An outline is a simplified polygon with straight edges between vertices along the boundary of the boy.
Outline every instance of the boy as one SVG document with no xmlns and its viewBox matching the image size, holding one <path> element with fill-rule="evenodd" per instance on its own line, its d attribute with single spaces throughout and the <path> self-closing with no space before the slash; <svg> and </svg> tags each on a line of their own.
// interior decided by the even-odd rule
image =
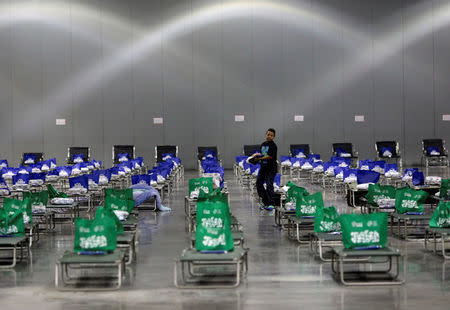
<svg viewBox="0 0 450 310">
<path fill-rule="evenodd" d="M 260 163 L 261 167 L 258 175 L 256 183 L 257 191 L 259 196 L 262 200 L 262 204 L 261 209 L 265 209 L 271 211 L 274 209 L 274 202 L 273 198 L 274 194 L 273 182 L 277 171 L 277 146 L 274 141 L 275 135 L 275 131 L 273 128 L 269 128 L 266 133 L 266 141 L 261 144 L 261 153 L 257 154 L 256 161 Z M 264 181 L 266 184 L 266 188 L 264 188 Z"/>
</svg>

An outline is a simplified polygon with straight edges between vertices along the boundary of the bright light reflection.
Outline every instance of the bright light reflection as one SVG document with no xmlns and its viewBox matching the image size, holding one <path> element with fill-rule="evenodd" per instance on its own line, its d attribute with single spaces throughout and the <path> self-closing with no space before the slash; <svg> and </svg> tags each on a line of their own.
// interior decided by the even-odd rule
<svg viewBox="0 0 450 310">
<path fill-rule="evenodd" d="M 361 51 L 358 56 L 349 55 L 345 63 L 336 65 L 328 74 L 318 79 L 312 81 L 304 87 L 298 92 L 301 96 L 298 100 L 300 102 L 312 96 L 316 98 L 315 104 L 319 104 L 324 103 L 339 91 L 384 62 L 391 57 L 400 52 L 402 48 L 406 48 L 431 33 L 449 25 L 450 19 L 450 3 L 438 10 L 431 9 L 425 12 L 420 5 L 416 10 L 420 8 L 423 15 L 418 19 L 412 21 L 404 26 L 400 25 L 387 35 L 381 38 L 374 38 L 374 44 L 369 46 Z M 317 85 L 321 91 L 315 94 L 311 93 L 314 85 Z M 401 16 L 397 16 L 397 20 L 401 21 Z"/>
<path fill-rule="evenodd" d="M 341 19 L 336 23 L 329 17 L 313 11 L 309 8 L 303 8 L 299 2 L 296 7 L 270 1 L 235 1 L 224 4 L 212 5 L 195 11 L 195 13 L 176 17 L 156 30 L 146 34 L 144 30 L 140 29 L 142 34 L 135 43 L 129 43 L 124 46 L 85 72 L 78 74 L 53 94 L 43 100 L 50 107 L 69 108 L 71 104 L 71 96 L 73 89 L 77 89 L 77 99 L 81 102 L 81 96 L 85 96 L 102 83 L 119 73 L 125 68 L 135 62 L 155 49 L 160 47 L 162 37 L 167 42 L 194 30 L 216 22 L 241 18 L 249 18 L 249 11 L 254 18 L 265 18 L 274 22 L 285 23 L 312 31 L 326 40 L 338 44 L 343 44 L 333 33 L 344 28 Z M 41 18 L 46 15 L 57 16 L 58 12 L 68 13 L 63 8 L 53 5 L 41 6 L 37 4 L 24 4 L 23 11 L 16 7 L 14 11 L 23 12 L 22 16 L 30 17 L 39 13 Z M 77 20 L 77 18 L 94 20 L 99 18 L 90 10 L 79 6 L 71 7 L 71 15 L 73 20 Z M 130 26 L 111 15 L 102 14 L 102 19 L 106 20 L 109 24 L 124 31 L 131 31 Z M 36 115 L 41 113 L 37 107 L 26 119 L 37 120 Z M 30 121 L 23 130 L 24 134 L 32 129 L 35 121 Z M 355 37 L 360 36 L 349 28 L 345 31 L 352 32 Z M 312 29 L 311 20 L 314 20 L 314 29 Z"/>
<path fill-rule="evenodd" d="M 342 45 L 341 38 L 338 34 L 342 32 L 363 46 L 368 45 L 363 51 L 351 51 L 351 45 L 342 46 L 346 52 L 346 62 L 329 70 L 327 75 L 320 77 L 296 92 L 302 97 L 294 99 L 299 102 L 306 98 L 315 98 L 315 103 L 322 103 L 365 73 L 382 63 L 405 47 L 412 44 L 430 33 L 448 25 L 450 18 L 450 4 L 436 10 L 425 11 L 420 18 L 404 26 L 400 25 L 386 36 L 378 38 L 367 36 L 353 30 L 359 28 L 346 26 L 338 16 L 330 18 L 334 14 L 325 14 L 299 3 L 293 6 L 273 1 L 235 1 L 217 5 L 208 6 L 191 14 L 176 17 L 159 28 L 150 32 L 123 21 L 119 17 L 102 13 L 101 20 L 119 31 L 131 33 L 133 28 L 137 28 L 138 38 L 135 42 L 129 42 L 86 71 L 78 74 L 53 94 L 44 100 L 50 107 L 67 108 L 71 105 L 71 97 L 73 89 L 77 89 L 77 99 L 88 94 L 102 83 L 118 74 L 124 69 L 161 46 L 162 40 L 169 41 L 197 29 L 214 23 L 241 18 L 262 18 L 312 31 L 316 35 L 331 43 Z M 41 4 L 33 2 L 20 5 L 14 5 L 8 14 L 8 6 L 0 7 L 0 27 L 10 19 L 13 23 L 33 19 L 49 20 L 49 16 L 54 16 L 54 24 L 68 30 L 67 24 L 57 18 L 62 15 L 67 17 L 67 9 L 56 4 Z M 72 25 L 84 20 L 98 21 L 99 16 L 93 9 L 79 5 L 71 5 Z M 36 108 L 27 119 L 36 120 Z M 31 121 L 23 132 L 28 132 L 33 125 Z M 314 86 L 322 91 L 314 93 Z M 86 36 L 86 31 L 82 34 Z"/>
</svg>

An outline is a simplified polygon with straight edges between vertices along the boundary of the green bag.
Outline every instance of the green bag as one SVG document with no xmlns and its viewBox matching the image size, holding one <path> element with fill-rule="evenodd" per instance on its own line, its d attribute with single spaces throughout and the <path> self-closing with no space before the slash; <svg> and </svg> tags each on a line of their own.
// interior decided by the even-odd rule
<svg viewBox="0 0 450 310">
<path fill-rule="evenodd" d="M 3 208 L 11 215 L 12 215 L 17 211 L 23 212 L 23 216 L 24 224 L 28 223 L 32 223 L 32 212 L 31 201 L 28 197 L 22 200 L 18 200 L 10 198 L 4 198 L 3 204 Z"/>
<path fill-rule="evenodd" d="M 23 192 L 23 198 L 25 199 L 27 198 L 31 200 L 31 206 L 41 206 L 46 207 L 48 202 L 48 198 L 49 196 L 48 191 L 41 191 L 39 192 Z"/>
<path fill-rule="evenodd" d="M 334 206 L 329 206 L 331 207 L 317 208 L 316 212 L 314 224 L 314 231 L 320 233 L 336 232 L 341 230 L 339 220 L 339 214 Z"/>
<path fill-rule="evenodd" d="M 23 214 L 22 210 L 16 210 L 11 213 L 4 208 L 0 208 L 0 236 L 23 236 L 25 232 L 25 228 L 24 223 Z"/>
<path fill-rule="evenodd" d="M 393 186 L 385 185 L 381 185 L 377 183 L 375 184 L 369 184 L 368 191 L 368 192 L 365 197 L 367 199 L 369 204 L 375 206 L 378 204 L 378 200 L 381 199 L 395 199 L 396 190 Z"/>
<path fill-rule="evenodd" d="M 124 200 L 132 200 L 134 203 L 133 194 L 133 189 L 131 188 L 123 189 L 119 189 L 105 188 L 105 197 L 111 196 L 111 197 Z"/>
<path fill-rule="evenodd" d="M 423 203 L 429 195 L 427 192 L 421 190 L 417 191 L 407 187 L 406 188 L 398 189 L 396 193 L 395 200 L 395 207 L 397 212 L 401 214 L 408 213 L 423 213 L 424 209 Z"/>
<path fill-rule="evenodd" d="M 113 219 L 107 217 L 97 217 L 92 220 L 77 218 L 75 220 L 74 252 L 78 253 L 84 251 L 101 251 L 110 252 L 115 250 L 117 246 L 117 237 L 116 226 Z"/>
<path fill-rule="evenodd" d="M 450 198 L 450 179 L 442 179 L 441 182 L 441 184 L 439 196 L 441 198 L 447 199 Z"/>
<path fill-rule="evenodd" d="M 384 248 L 387 242 L 388 226 L 388 213 L 382 213 L 362 214 L 344 214 L 339 217 L 339 221 L 341 226 L 343 243 L 346 248 L 358 249 L 373 248 Z"/>
<path fill-rule="evenodd" d="M 123 211 L 130 213 L 131 213 L 134 207 L 134 200 L 129 200 L 117 198 L 114 196 L 109 195 L 105 197 L 104 206 L 112 210 Z"/>
<path fill-rule="evenodd" d="M 317 193 L 311 195 L 305 196 L 300 196 L 300 199 L 297 199 L 296 204 L 296 217 L 300 218 L 301 217 L 314 217 L 316 213 L 316 212 L 319 208 L 323 208 L 324 206 L 322 194 L 321 192 L 315 192 Z"/>
<path fill-rule="evenodd" d="M 212 201 L 206 200 L 197 202 L 197 213 L 196 244 L 195 242 L 197 251 L 232 251 L 234 248 L 234 244 L 231 232 L 230 213 L 228 203 L 221 201 Z"/>
<path fill-rule="evenodd" d="M 105 207 L 102 206 L 98 206 L 96 212 L 95 218 L 97 218 L 97 217 L 101 219 L 107 217 L 105 218 L 109 218 L 113 220 L 116 226 L 116 231 L 118 235 L 122 235 L 124 232 L 123 224 L 115 214 L 112 209 Z"/>
<path fill-rule="evenodd" d="M 222 201 L 227 203 L 228 200 L 226 195 L 222 192 L 220 188 L 216 188 L 218 189 L 215 189 L 211 192 L 207 193 L 203 191 L 200 191 L 197 201 L 207 200 L 212 201 Z"/>
<path fill-rule="evenodd" d="M 290 203 L 296 203 L 297 201 L 300 197 L 309 195 L 309 194 L 305 188 L 301 187 L 298 186 L 292 183 L 294 185 L 290 187 L 286 194 L 286 203 L 292 202 Z"/>
<path fill-rule="evenodd" d="M 431 219 L 430 220 L 429 225 L 430 227 L 439 228 L 449 228 L 450 226 L 450 202 L 447 202 L 441 201 L 436 209 L 433 214 Z"/>
<path fill-rule="evenodd" d="M 60 192 L 57 191 L 51 184 L 47 184 L 48 195 L 50 199 L 57 198 L 68 198 L 68 195 L 64 193 Z"/>
<path fill-rule="evenodd" d="M 294 187 L 298 187 L 299 186 L 291 181 L 288 181 L 286 184 L 286 186 L 290 188 L 294 186 Z"/>
<path fill-rule="evenodd" d="M 199 192 L 199 196 L 200 196 L 202 192 L 206 194 L 209 194 L 213 192 L 213 178 L 211 177 L 204 177 L 200 178 L 194 178 L 189 180 L 189 196 L 190 198 L 192 192 L 197 191 Z"/>
</svg>

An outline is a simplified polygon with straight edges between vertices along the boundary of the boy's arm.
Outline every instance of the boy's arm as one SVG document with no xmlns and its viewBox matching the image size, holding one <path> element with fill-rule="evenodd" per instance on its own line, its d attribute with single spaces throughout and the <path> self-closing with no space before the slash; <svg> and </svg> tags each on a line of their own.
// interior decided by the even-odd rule
<svg viewBox="0 0 450 310">
<path fill-rule="evenodd" d="M 269 160 L 273 159 L 273 156 L 276 151 L 272 146 L 269 150 L 268 154 L 262 157 L 260 157 L 259 156 L 258 161 L 265 160 Z"/>
<path fill-rule="evenodd" d="M 258 159 L 261 160 L 269 160 L 273 159 L 274 155 L 276 152 L 276 146 L 274 147 L 270 147 L 270 148 L 267 155 L 260 158 Z"/>
<path fill-rule="evenodd" d="M 256 158 L 259 160 L 257 161 L 264 160 L 268 160 L 272 159 L 272 157 L 268 155 L 265 156 Z"/>
</svg>

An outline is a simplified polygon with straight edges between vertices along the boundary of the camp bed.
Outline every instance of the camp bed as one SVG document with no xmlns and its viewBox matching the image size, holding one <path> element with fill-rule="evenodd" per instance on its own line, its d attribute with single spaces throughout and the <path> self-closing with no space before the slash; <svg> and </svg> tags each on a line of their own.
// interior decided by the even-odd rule
<svg viewBox="0 0 450 310">
<path fill-rule="evenodd" d="M 340 282 L 345 285 L 357 286 L 372 285 L 399 285 L 404 283 L 406 275 L 406 265 L 404 262 L 404 255 L 397 249 L 387 247 L 379 249 L 365 250 L 347 249 L 343 247 L 333 247 L 332 252 L 332 259 L 331 264 L 333 273 L 337 275 Z M 353 265 L 360 267 L 350 271 L 343 266 Z M 403 279 L 398 279 L 401 264 L 403 267 Z M 391 272 L 395 264 L 395 273 Z M 385 268 L 386 263 L 389 266 Z"/>
<path fill-rule="evenodd" d="M 428 167 L 435 164 L 439 166 L 449 166 L 448 153 L 445 146 L 445 140 L 441 139 L 423 139 L 422 142 L 422 155 L 421 162 L 422 166 Z M 428 150 L 429 146 L 437 149 L 440 155 L 431 155 Z"/>
<path fill-rule="evenodd" d="M 119 289 L 122 283 L 122 279 L 125 269 L 125 251 L 117 249 L 110 254 L 96 255 L 80 255 L 70 251 L 66 251 L 62 257 L 58 259 L 55 268 L 55 285 L 58 290 L 72 290 L 76 289 L 87 290 L 110 290 Z M 105 277 L 105 272 L 98 273 L 99 270 L 111 270 Z"/>
<path fill-rule="evenodd" d="M 203 253 L 199 252 L 194 249 L 184 249 L 179 259 L 175 260 L 174 269 L 174 283 L 177 288 L 231 288 L 236 287 L 240 284 L 241 278 L 247 273 L 248 267 L 248 259 L 247 250 L 242 248 L 235 248 L 234 250 L 226 253 Z M 178 282 L 178 268 L 180 264 L 181 270 L 181 276 L 182 282 Z"/>
<path fill-rule="evenodd" d="M 76 201 L 71 204 L 64 205 L 60 204 L 47 204 L 46 208 L 47 212 L 51 212 L 53 213 L 52 217 L 53 217 L 52 223 L 53 221 L 53 227 L 50 228 L 54 228 L 55 224 L 60 222 L 61 226 L 64 223 L 68 223 L 73 224 L 75 219 L 76 218 L 80 216 L 79 204 Z"/>
<path fill-rule="evenodd" d="M 402 239 L 407 240 L 419 239 L 424 238 L 425 234 L 425 228 L 427 227 L 432 216 L 432 214 L 413 215 L 411 214 L 401 214 L 394 212 L 390 214 L 391 228 L 391 233 L 395 236 Z"/>
</svg>

